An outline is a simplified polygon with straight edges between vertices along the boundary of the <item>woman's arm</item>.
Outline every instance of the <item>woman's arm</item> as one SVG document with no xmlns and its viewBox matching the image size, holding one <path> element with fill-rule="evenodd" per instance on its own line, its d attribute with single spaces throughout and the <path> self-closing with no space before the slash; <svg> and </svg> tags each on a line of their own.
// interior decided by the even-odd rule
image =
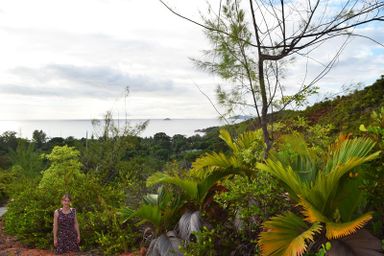
<svg viewBox="0 0 384 256">
<path fill-rule="evenodd" d="M 58 220 L 57 222 L 58 216 L 58 212 L 56 209 L 54 213 L 53 226 L 53 232 L 54 242 L 54 246 L 57 247 L 57 238 L 58 224 Z"/>
<path fill-rule="evenodd" d="M 77 219 L 77 213 L 75 209 L 75 220 L 74 224 L 77 235 L 77 242 L 80 243 L 80 236 L 79 225 Z"/>
</svg>

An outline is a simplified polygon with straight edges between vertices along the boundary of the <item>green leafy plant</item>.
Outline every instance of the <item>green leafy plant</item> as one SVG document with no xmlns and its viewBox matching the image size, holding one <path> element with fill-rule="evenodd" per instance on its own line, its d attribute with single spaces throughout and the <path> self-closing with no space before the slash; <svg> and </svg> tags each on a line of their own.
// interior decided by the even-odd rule
<svg viewBox="0 0 384 256">
<path fill-rule="evenodd" d="M 371 140 L 362 138 L 350 139 L 341 136 L 338 141 L 330 147 L 328 152 L 324 156 L 318 157 L 309 150 L 302 138 L 296 137 L 292 145 L 296 147 L 293 155 L 286 152 L 276 152 L 263 163 L 258 163 L 256 167 L 269 173 L 284 184 L 292 200 L 296 202 L 303 216 L 290 212 L 274 217 L 263 225 L 265 230 L 261 233 L 259 241 L 263 255 L 300 255 L 319 241 L 319 236 L 331 241 L 333 248 L 337 248 L 334 243 L 360 230 L 372 217 L 372 212 L 358 215 L 359 205 L 363 196 L 359 186 L 361 180 L 353 173 L 365 172 L 360 166 L 365 163 L 374 160 L 379 156 L 380 152 L 370 153 L 375 144 Z M 378 249 L 374 246 L 371 248 L 367 248 L 366 255 L 376 255 Z M 293 142 L 291 136 L 289 140 Z"/>
<path fill-rule="evenodd" d="M 26 180 L 23 187 L 17 187 L 20 189 L 11 193 L 12 197 L 7 205 L 8 209 L 5 215 L 5 230 L 9 233 L 15 235 L 23 243 L 40 248 L 52 248 L 53 243 L 52 228 L 54 210 L 60 207 L 60 199 L 64 193 L 71 193 L 74 205 L 77 211 L 82 241 L 81 245 L 82 249 L 100 248 L 109 254 L 126 250 L 135 247 L 135 234 L 131 235 L 129 240 L 125 239 L 126 235 L 123 226 L 119 225 L 121 221 L 117 211 L 124 204 L 125 196 L 122 190 L 108 186 L 102 186 L 96 177 L 82 173 L 79 158 L 79 152 L 73 148 L 65 146 L 54 148 L 51 153 L 46 155 L 51 164 L 43 173 L 41 180 Z"/>
</svg>

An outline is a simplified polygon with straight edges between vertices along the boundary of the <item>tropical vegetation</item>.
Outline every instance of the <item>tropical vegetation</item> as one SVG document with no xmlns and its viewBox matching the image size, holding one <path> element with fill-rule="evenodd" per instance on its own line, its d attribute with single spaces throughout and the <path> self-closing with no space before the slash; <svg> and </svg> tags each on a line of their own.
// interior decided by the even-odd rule
<svg viewBox="0 0 384 256">
<path fill-rule="evenodd" d="M 77 209 L 82 237 L 81 249 L 96 255 L 117 255 L 123 252 L 146 250 L 147 255 L 368 255 L 383 255 L 382 242 L 384 238 L 384 161 L 384 98 L 384 77 L 380 77 L 373 85 L 347 95 L 318 103 L 301 111 L 283 111 L 273 116 L 274 122 L 268 125 L 273 145 L 265 159 L 265 142 L 257 120 L 249 120 L 232 126 L 210 128 L 202 135 L 188 137 L 181 135 L 168 136 L 164 132 L 145 138 L 139 136 L 145 125 L 120 129 L 108 112 L 104 120 L 95 124 L 95 137 L 89 139 L 63 138 L 50 138 L 41 130 L 33 132 L 32 139 L 18 138 L 15 132 L 8 131 L 0 135 L 0 200 L 8 208 L 3 220 L 6 231 L 28 246 L 52 249 L 52 223 L 54 210 L 59 207 L 61 194 L 72 193 L 74 205 Z"/>
</svg>

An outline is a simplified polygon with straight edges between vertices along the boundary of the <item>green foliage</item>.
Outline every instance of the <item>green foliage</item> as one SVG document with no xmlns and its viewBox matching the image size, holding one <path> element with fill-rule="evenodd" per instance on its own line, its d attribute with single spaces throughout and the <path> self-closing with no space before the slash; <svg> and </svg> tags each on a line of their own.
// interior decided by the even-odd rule
<svg viewBox="0 0 384 256">
<path fill-rule="evenodd" d="M 156 235 L 159 235 L 165 231 L 171 229 L 176 223 L 178 219 L 181 215 L 180 211 L 183 204 L 180 196 L 172 193 L 170 190 L 160 185 L 157 194 L 149 194 L 145 195 L 143 199 L 143 203 L 135 210 L 128 208 L 124 208 L 122 211 L 122 216 L 126 221 L 133 218 L 137 217 L 142 220 L 140 220 L 137 225 L 140 225 L 146 223 L 150 223 L 154 229 Z"/>
<path fill-rule="evenodd" d="M 11 165 L 11 163 L 8 154 L 10 150 L 16 150 L 18 144 L 18 140 L 16 136 L 16 132 L 10 131 L 5 131 L 0 137 L 0 168 L 4 169 L 8 169 Z"/>
<path fill-rule="evenodd" d="M 47 135 L 41 130 L 34 130 L 32 136 L 32 141 L 36 144 L 37 148 L 42 148 L 42 147 L 47 140 Z"/>
<path fill-rule="evenodd" d="M 240 109 L 245 109 L 250 107 L 255 108 L 254 104 L 247 104 L 247 96 L 252 96 L 259 100 L 259 87 L 257 82 L 257 62 L 254 50 L 248 43 L 251 39 L 252 35 L 245 17 L 245 12 L 241 7 L 238 1 L 224 1 L 222 7 L 222 11 L 220 16 L 212 15 L 212 18 L 202 17 L 205 25 L 214 29 L 205 31 L 207 37 L 212 45 L 212 49 L 204 52 L 208 60 L 199 60 L 193 59 L 194 63 L 201 69 L 218 75 L 225 80 L 229 81 L 233 85 L 229 89 L 221 86 L 217 86 L 216 93 L 218 101 L 226 110 L 226 116 Z M 215 32 L 225 30 L 226 34 Z M 215 13 L 211 9 L 210 12 Z"/>
<path fill-rule="evenodd" d="M 17 165 L 20 166 L 23 171 L 23 175 L 30 177 L 39 176 L 41 171 L 43 167 L 43 159 L 40 153 L 36 151 L 34 143 L 28 143 L 27 141 L 20 139 L 17 146 L 16 150 L 10 149 L 9 156 L 13 166 Z"/>
<path fill-rule="evenodd" d="M 193 164 L 192 174 L 198 177 L 202 177 L 221 172 L 230 172 L 233 174 L 244 175 L 250 177 L 255 173 L 254 165 L 258 159 L 261 159 L 261 153 L 264 148 L 261 131 L 261 130 L 244 132 L 235 139 L 233 139 L 229 132 L 224 129 L 220 129 L 220 137 L 227 145 L 230 149 L 231 153 L 227 154 L 220 152 L 207 153 L 196 160 Z"/>
<path fill-rule="evenodd" d="M 215 250 L 215 241 L 217 238 L 217 234 L 215 234 L 215 230 L 214 229 L 210 230 L 206 227 L 203 227 L 201 231 L 195 232 L 193 233 L 197 239 L 194 241 L 188 243 L 187 242 L 185 246 L 180 248 L 180 249 L 184 256 L 214 256 L 218 255 Z"/>
<path fill-rule="evenodd" d="M 300 137 L 296 137 L 295 154 L 277 153 L 271 154 L 271 158 L 262 163 L 257 164 L 257 167 L 271 174 L 285 185 L 292 199 L 300 205 L 306 221 L 312 225 L 324 223 L 325 238 L 330 239 L 337 239 L 354 233 L 368 222 L 372 217 L 371 213 L 359 214 L 359 198 L 362 194 L 361 190 L 352 187 L 362 183 L 354 180 L 354 175 L 347 175 L 363 164 L 377 158 L 380 152 L 370 153 L 375 144 L 370 140 L 361 138 L 349 139 L 342 137 L 322 156 L 318 158 L 310 152 L 306 145 Z M 314 241 L 314 234 L 305 232 L 289 238 L 276 227 L 284 222 L 287 216 L 264 224 L 268 231 L 261 232 L 260 244 L 263 249 L 263 255 L 288 255 L 292 252 L 299 254 L 305 251 L 307 247 L 307 242 Z M 363 173 L 364 169 L 359 168 L 359 172 Z M 278 249 L 281 253 L 275 254 Z"/>
<path fill-rule="evenodd" d="M 43 176 L 40 182 L 39 187 L 41 189 L 57 188 L 57 195 L 63 194 L 66 192 L 73 194 L 73 193 L 81 184 L 85 183 L 85 175 L 81 171 L 81 164 L 79 158 L 80 153 L 79 151 L 67 146 L 59 147 L 56 146 L 50 154 L 46 155 L 46 157 L 51 163 L 50 167 L 43 172 Z"/>
<path fill-rule="evenodd" d="M 332 246 L 330 242 L 326 242 L 326 243 L 321 245 L 321 248 L 317 251 L 319 252 L 313 253 L 305 253 L 304 256 L 326 256 L 329 251 L 331 250 Z"/>
<path fill-rule="evenodd" d="M 375 161 L 371 162 L 369 167 L 370 171 L 364 174 L 363 185 L 364 189 L 368 195 L 368 202 L 367 206 L 368 210 L 372 210 L 376 212 L 371 227 L 374 233 L 379 237 L 384 238 L 384 218 L 382 213 L 384 212 L 384 164 L 383 160 L 384 144 L 384 107 L 382 107 L 371 113 L 371 120 L 367 128 L 362 123 L 360 126 L 360 130 L 370 137 L 376 142 L 376 149 L 381 150 L 381 157 Z"/>
<path fill-rule="evenodd" d="M 8 200 L 9 196 L 9 187 L 12 182 L 16 179 L 16 176 L 14 172 L 9 171 L 5 171 L 0 169 L 0 205 L 2 205 Z"/>
<path fill-rule="evenodd" d="M 235 223 L 236 222 L 244 236 L 251 236 L 257 234 L 260 230 L 262 222 L 274 215 L 289 209 L 290 205 L 289 202 L 284 194 L 284 190 L 277 181 L 277 180 L 267 173 L 259 172 L 251 179 L 245 177 L 237 176 L 232 179 L 223 180 L 222 184 L 227 190 L 216 195 L 215 194 L 215 199 L 223 208 L 227 210 L 229 214 L 228 218 Z M 281 202 L 278 204 L 274 203 L 276 202 Z"/>
<path fill-rule="evenodd" d="M 309 120 L 310 123 L 323 125 L 332 124 L 335 128 L 333 131 L 335 135 L 341 132 L 346 133 L 350 132 L 357 133 L 361 123 L 369 125 L 371 112 L 384 106 L 383 96 L 384 86 L 384 76 L 381 76 L 376 82 L 360 91 L 357 90 L 348 95 L 342 96 L 338 96 L 332 100 L 329 99 L 316 104 L 303 111 L 304 117 Z"/>
<path fill-rule="evenodd" d="M 145 128 L 147 122 L 140 124 L 135 127 L 131 127 L 128 122 L 121 124 L 113 119 L 111 113 L 107 112 L 103 121 L 97 120 L 93 120 L 93 123 L 95 132 L 98 136 L 97 140 L 93 139 L 89 141 L 84 145 L 85 147 L 82 151 L 82 162 L 85 163 L 85 169 L 89 172 L 91 172 L 98 176 L 105 184 L 115 182 L 119 175 L 118 165 L 126 158 L 127 151 L 134 148 L 136 141 L 137 143 L 135 136 Z"/>
<path fill-rule="evenodd" d="M 122 190 L 108 186 L 102 186 L 96 177 L 82 173 L 80 169 L 79 152 L 73 148 L 64 146 L 54 148 L 51 153 L 45 156 L 51 161 L 50 167 L 43 172 L 43 176 L 40 181 L 30 180 L 26 186 L 18 187 L 19 191 L 14 191 L 8 206 L 8 210 L 5 216 L 5 228 L 8 233 L 15 235 L 24 243 L 41 248 L 51 248 L 53 243 L 52 228 L 54 210 L 60 207 L 60 200 L 63 194 L 70 192 L 72 196 L 73 205 L 77 210 L 78 218 L 82 240 L 81 248 L 86 249 L 98 247 L 109 253 L 122 251 L 135 246 L 135 235 L 126 236 L 124 228 L 120 224 L 121 220 L 117 213 L 119 208 L 125 204 L 125 196 Z"/>
</svg>

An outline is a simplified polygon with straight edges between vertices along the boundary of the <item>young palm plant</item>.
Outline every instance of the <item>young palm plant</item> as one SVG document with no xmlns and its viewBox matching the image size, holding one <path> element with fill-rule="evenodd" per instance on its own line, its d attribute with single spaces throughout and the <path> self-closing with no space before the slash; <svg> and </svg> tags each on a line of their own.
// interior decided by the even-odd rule
<svg viewBox="0 0 384 256">
<path fill-rule="evenodd" d="M 289 212 L 272 218 L 263 224 L 264 229 L 259 238 L 259 243 L 263 256 L 286 256 L 303 255 L 304 252 L 316 249 L 319 244 L 329 240 L 333 246 L 327 255 L 356 255 L 373 256 L 380 255 L 380 242 L 365 231 L 361 229 L 372 217 L 372 212 L 362 213 L 358 211 L 364 196 L 359 188 L 361 184 L 361 174 L 364 170 L 361 165 L 378 157 L 380 152 L 370 153 L 375 144 L 371 140 L 363 138 L 350 139 L 346 137 L 340 137 L 338 141 L 330 147 L 325 156 L 316 156 L 306 145 L 303 138 L 299 136 L 288 136 L 285 141 L 285 148 L 278 153 L 272 151 L 270 157 L 263 163 L 258 163 L 257 168 L 265 171 L 281 181 L 285 186 L 292 200 L 296 202 L 302 216 L 297 213 Z M 367 243 L 362 243 L 351 238 L 363 236 Z"/>
<path fill-rule="evenodd" d="M 252 131 L 248 131 L 240 134 L 236 140 L 233 139 L 228 131 L 221 128 L 219 137 L 226 143 L 230 150 L 230 154 L 224 154 L 223 152 L 215 153 L 217 152 L 207 153 L 196 160 L 192 165 L 191 174 L 197 177 L 203 178 L 212 174 L 213 173 L 226 172 L 230 172 L 233 174 L 241 175 L 251 177 L 254 173 L 255 169 L 254 166 L 257 160 L 262 158 L 264 148 L 264 144 L 262 138 L 262 134 L 260 130 Z M 254 155 L 259 153 L 259 157 Z"/>
<path fill-rule="evenodd" d="M 152 256 L 181 255 L 179 251 L 180 239 L 178 238 L 173 230 L 177 220 L 180 216 L 180 212 L 182 204 L 182 198 L 168 191 L 164 187 L 160 186 L 157 194 L 148 194 L 143 198 L 143 202 L 138 209 L 134 211 L 129 208 L 125 208 L 121 212 L 126 221 L 135 217 L 137 217 L 142 220 L 136 224 L 139 225 L 146 223 L 150 223 L 154 231 L 155 238 L 151 242 L 149 246 L 147 255 Z"/>
</svg>

